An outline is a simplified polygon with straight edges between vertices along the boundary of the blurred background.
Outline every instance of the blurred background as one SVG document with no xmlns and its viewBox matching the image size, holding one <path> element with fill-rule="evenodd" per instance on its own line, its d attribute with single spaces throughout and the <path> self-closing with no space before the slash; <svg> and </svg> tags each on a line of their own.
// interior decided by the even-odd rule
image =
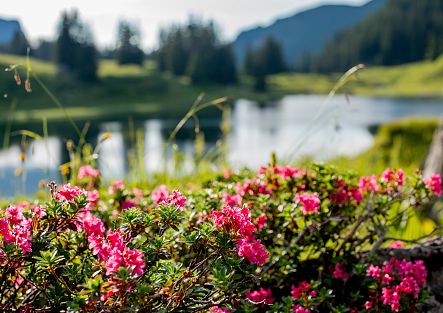
<svg viewBox="0 0 443 313">
<path fill-rule="evenodd" d="M 329 162 L 367 175 L 389 166 L 408 169 L 423 168 L 443 109 L 443 6 L 442 0 L 354 0 L 328 1 L 312 0 L 234 1 L 230 0 L 192 1 L 167 0 L 163 1 L 116 0 L 106 4 L 83 0 L 71 1 L 63 0 L 58 2 L 3 3 L 0 12 L 0 196 L 9 197 L 36 192 L 40 180 L 60 180 L 64 167 L 72 158 L 71 146 L 86 142 L 91 145 L 88 155 L 110 180 L 124 177 L 145 178 L 162 169 L 184 176 L 196 171 L 248 166 L 254 169 L 267 163 L 274 152 L 283 163 L 302 163 L 312 160 Z M 178 132 L 172 132 L 183 117 L 183 125 Z M 197 107 L 198 115 L 185 115 Z"/>
</svg>

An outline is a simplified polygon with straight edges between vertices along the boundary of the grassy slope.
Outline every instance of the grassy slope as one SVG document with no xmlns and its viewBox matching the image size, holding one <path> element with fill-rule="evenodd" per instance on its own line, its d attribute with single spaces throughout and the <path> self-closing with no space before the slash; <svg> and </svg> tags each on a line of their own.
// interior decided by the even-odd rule
<svg viewBox="0 0 443 313">
<path fill-rule="evenodd" d="M 425 61 L 398 66 L 388 67 L 369 67 L 358 72 L 342 90 L 349 93 L 362 95 L 375 96 L 414 97 L 443 97 L 443 55 L 440 58 L 434 61 Z M 324 94 L 329 92 L 340 75 L 337 74 L 328 76 L 316 74 L 280 74 L 270 78 L 271 88 L 276 91 L 287 93 L 317 93 Z"/>
<path fill-rule="evenodd" d="M 200 87 L 191 86 L 186 78 L 176 78 L 156 72 L 154 62 L 146 62 L 143 67 L 131 66 L 120 66 L 112 61 L 102 61 L 99 66 L 99 81 L 95 83 L 78 83 L 65 76 L 55 77 L 55 68 L 52 64 L 31 59 L 32 69 L 59 99 L 71 117 L 78 120 L 119 119 L 129 116 L 138 117 L 153 117 L 157 116 L 178 118 L 183 116 L 188 110 L 199 94 L 204 93 L 207 101 L 226 96 L 233 98 L 245 97 L 260 100 L 268 99 L 271 95 L 260 95 L 250 92 L 249 88 L 237 87 L 204 86 Z M 0 98 L 0 119 L 4 120 L 13 100 L 17 100 L 17 106 L 14 116 L 15 122 L 41 122 L 41 116 L 46 116 L 49 121 L 66 120 L 62 112 L 49 98 L 35 81 L 31 79 L 33 93 L 27 94 L 22 87 L 16 85 L 11 72 L 4 72 L 3 69 L 12 64 L 25 65 L 25 59 L 21 57 L 0 54 L 0 94 L 8 96 Z M 212 116 L 217 110 L 207 110 L 201 114 Z M 25 73 L 23 68 L 20 73 L 24 81 Z"/>
<path fill-rule="evenodd" d="M 387 167 L 398 168 L 402 168 L 411 173 L 418 168 L 422 168 L 431 143 L 434 132 L 438 125 L 438 118 L 404 118 L 382 125 L 378 130 L 373 146 L 367 151 L 355 157 L 348 158 L 344 157 L 329 161 L 343 170 L 348 169 L 354 171 L 362 175 L 369 175 L 382 172 Z"/>
</svg>

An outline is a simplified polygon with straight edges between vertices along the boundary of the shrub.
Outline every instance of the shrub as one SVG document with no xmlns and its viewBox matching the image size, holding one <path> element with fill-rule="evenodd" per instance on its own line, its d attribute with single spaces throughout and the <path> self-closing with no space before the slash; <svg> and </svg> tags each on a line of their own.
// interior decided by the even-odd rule
<svg viewBox="0 0 443 313">
<path fill-rule="evenodd" d="M 79 186 L 50 184 L 50 201 L 43 203 L 28 203 L 12 204 L 0 211 L 0 235 L 2 239 L 0 254 L 1 281 L 0 286 L 0 308 L 4 311 L 68 311 L 115 312 L 124 311 L 159 312 L 320 312 L 378 312 L 405 311 L 424 299 L 426 268 L 421 260 L 378 260 L 376 251 L 389 244 L 402 245 L 390 236 L 390 229 L 396 228 L 432 197 L 441 191 L 441 179 L 437 176 L 425 182 L 419 173 L 406 178 L 402 170 L 387 169 L 380 176 L 358 177 L 349 173 L 339 173 L 333 168 L 315 164 L 307 168 L 297 169 L 272 165 L 260 169 L 256 175 L 246 170 L 235 174 L 227 172 L 217 180 L 206 183 L 200 189 L 184 194 L 176 190 L 171 192 L 164 186 L 151 190 L 129 189 L 122 180 L 115 182 L 107 189 L 98 189 L 100 182 L 99 172 L 90 167 L 80 168 Z"/>
</svg>

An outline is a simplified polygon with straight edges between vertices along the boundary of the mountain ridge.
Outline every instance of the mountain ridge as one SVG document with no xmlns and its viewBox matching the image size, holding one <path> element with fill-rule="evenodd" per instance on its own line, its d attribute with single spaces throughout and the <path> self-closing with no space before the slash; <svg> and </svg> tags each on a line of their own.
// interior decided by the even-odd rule
<svg viewBox="0 0 443 313">
<path fill-rule="evenodd" d="M 344 29 L 357 24 L 368 15 L 382 8 L 387 0 L 372 0 L 360 6 L 356 6 L 343 4 L 327 4 L 301 11 L 287 17 L 279 18 L 267 26 L 259 26 L 240 32 L 233 43 L 234 52 L 239 63 L 242 63 L 248 47 L 254 48 L 261 44 L 267 37 L 271 36 L 281 43 L 285 61 L 290 65 L 305 52 L 308 53 L 319 52 L 324 46 L 328 40 L 332 39 L 335 34 Z"/>
</svg>

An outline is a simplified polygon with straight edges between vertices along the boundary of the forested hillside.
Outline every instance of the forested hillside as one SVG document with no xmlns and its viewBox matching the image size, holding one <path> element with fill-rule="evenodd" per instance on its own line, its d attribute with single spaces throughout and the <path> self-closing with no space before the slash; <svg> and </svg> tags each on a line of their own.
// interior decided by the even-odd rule
<svg viewBox="0 0 443 313">
<path fill-rule="evenodd" d="M 443 51 L 443 0 L 388 0 L 385 7 L 380 11 L 369 16 L 355 27 L 346 30 L 340 33 L 328 43 L 323 51 L 319 55 L 304 59 L 302 63 L 298 64 L 298 70 L 327 72 L 336 71 L 343 71 L 356 64 L 361 63 L 372 65 L 396 65 L 426 59 L 436 59 Z"/>
</svg>

